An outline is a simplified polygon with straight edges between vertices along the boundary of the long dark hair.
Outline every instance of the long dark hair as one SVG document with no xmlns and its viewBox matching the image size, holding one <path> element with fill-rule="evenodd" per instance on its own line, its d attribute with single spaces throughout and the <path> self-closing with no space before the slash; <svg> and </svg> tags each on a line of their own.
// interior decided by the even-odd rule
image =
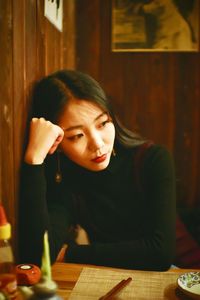
<svg viewBox="0 0 200 300">
<path fill-rule="evenodd" d="M 127 147 L 137 146 L 145 141 L 137 134 L 129 130 L 122 125 L 113 111 L 112 105 L 106 95 L 99 83 L 89 75 L 76 70 L 60 70 L 45 77 L 38 82 L 36 84 L 33 91 L 33 97 L 31 117 L 42 117 L 54 123 L 57 123 L 59 117 L 62 112 L 64 107 L 69 100 L 74 98 L 82 100 L 87 100 L 96 104 L 109 114 L 112 119 L 116 132 L 115 144 L 121 145 Z"/>
</svg>

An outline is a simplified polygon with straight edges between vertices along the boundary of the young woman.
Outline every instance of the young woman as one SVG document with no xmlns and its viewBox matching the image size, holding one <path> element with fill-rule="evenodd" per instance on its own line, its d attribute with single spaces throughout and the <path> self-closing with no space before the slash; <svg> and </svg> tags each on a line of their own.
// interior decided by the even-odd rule
<svg viewBox="0 0 200 300">
<path fill-rule="evenodd" d="M 173 163 L 170 154 L 163 146 L 153 144 L 147 148 L 145 141 L 137 135 L 129 131 L 119 123 L 104 92 L 98 83 L 88 75 L 77 71 L 69 70 L 61 70 L 46 77 L 37 83 L 34 91 L 28 143 L 26 148 L 22 172 L 19 223 L 20 228 L 19 233 L 20 239 L 19 244 L 20 262 L 40 264 L 41 260 L 44 232 L 48 230 L 52 263 L 59 258 L 67 262 L 83 263 L 135 269 L 158 270 L 167 270 L 173 262 L 175 243 L 175 180 Z"/>
</svg>

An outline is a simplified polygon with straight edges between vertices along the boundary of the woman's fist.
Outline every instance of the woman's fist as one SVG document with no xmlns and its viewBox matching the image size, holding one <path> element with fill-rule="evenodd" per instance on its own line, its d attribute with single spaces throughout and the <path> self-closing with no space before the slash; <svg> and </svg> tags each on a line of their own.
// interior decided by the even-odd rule
<svg viewBox="0 0 200 300">
<path fill-rule="evenodd" d="M 53 154 L 62 140 L 64 135 L 64 131 L 58 126 L 48 121 L 43 118 L 33 118 L 31 121 L 30 128 L 28 145 L 25 154 L 25 162 L 29 163 L 30 164 L 42 164 L 48 153 Z"/>
</svg>

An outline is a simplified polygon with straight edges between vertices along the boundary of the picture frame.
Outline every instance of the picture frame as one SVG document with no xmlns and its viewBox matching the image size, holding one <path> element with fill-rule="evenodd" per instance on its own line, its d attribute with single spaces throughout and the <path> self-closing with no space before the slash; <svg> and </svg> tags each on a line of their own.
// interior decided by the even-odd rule
<svg viewBox="0 0 200 300">
<path fill-rule="evenodd" d="M 111 50 L 114 52 L 130 52 L 139 51 L 156 52 L 154 51 L 194 52 L 199 50 L 199 0 L 112 0 L 112 9 Z"/>
</svg>

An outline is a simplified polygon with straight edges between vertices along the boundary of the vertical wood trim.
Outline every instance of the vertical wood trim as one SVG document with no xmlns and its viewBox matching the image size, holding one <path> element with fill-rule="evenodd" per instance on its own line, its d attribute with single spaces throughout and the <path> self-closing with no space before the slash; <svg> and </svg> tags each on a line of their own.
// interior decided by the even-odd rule
<svg viewBox="0 0 200 300">
<path fill-rule="evenodd" d="M 23 141 L 23 135 L 25 126 L 24 122 L 25 120 L 24 116 L 25 88 L 25 71 L 24 73 L 25 65 L 25 44 L 24 21 L 25 12 L 24 5 L 24 0 L 13 1 L 13 50 L 12 48 L 13 56 L 13 113 L 13 137 L 14 141 L 13 145 L 14 165 L 13 171 L 15 180 L 14 183 L 14 189 L 15 199 L 13 199 L 13 226 L 15 230 L 15 234 L 13 237 L 13 241 L 16 247 L 17 248 L 17 234 L 18 207 L 19 180 L 20 176 L 20 169 L 21 157 Z M 15 250 L 16 255 L 17 250 L 16 248 Z"/>
<path fill-rule="evenodd" d="M 63 18 L 63 33 L 62 33 L 60 46 L 62 51 L 60 57 L 61 60 L 60 63 L 62 69 L 64 67 L 70 69 L 75 69 L 76 65 L 75 63 L 76 55 L 75 42 L 76 44 L 76 36 L 75 19 L 75 15 L 76 1 L 66 0 L 64 1 L 63 2 L 63 13 L 64 11 Z"/>
<path fill-rule="evenodd" d="M 1 139 L 1 184 L 3 188 L 1 194 L 1 198 L 6 208 L 9 219 L 12 220 L 13 214 L 13 208 L 12 206 L 14 198 L 13 188 L 14 184 L 14 175 L 12 171 L 14 166 L 13 157 L 13 129 L 13 84 L 12 61 L 13 31 L 12 30 L 12 0 L 6 1 L 0 1 L 0 22 L 1 33 L 0 37 L 1 57 L 2 62 L 1 65 L 0 79 L 1 87 L 1 128 L 2 132 Z"/>
<path fill-rule="evenodd" d="M 88 0 L 83 1 L 76 1 L 76 26 L 79 30 L 76 31 L 76 51 L 77 55 L 76 62 L 77 68 L 82 71 L 88 72 L 91 75 L 96 79 L 99 80 L 99 64 L 101 63 L 100 59 L 100 26 L 102 25 L 102 20 L 100 20 L 100 0 L 94 0 L 92 1 Z M 104 30 L 104 26 L 102 29 L 101 30 Z"/>
</svg>

